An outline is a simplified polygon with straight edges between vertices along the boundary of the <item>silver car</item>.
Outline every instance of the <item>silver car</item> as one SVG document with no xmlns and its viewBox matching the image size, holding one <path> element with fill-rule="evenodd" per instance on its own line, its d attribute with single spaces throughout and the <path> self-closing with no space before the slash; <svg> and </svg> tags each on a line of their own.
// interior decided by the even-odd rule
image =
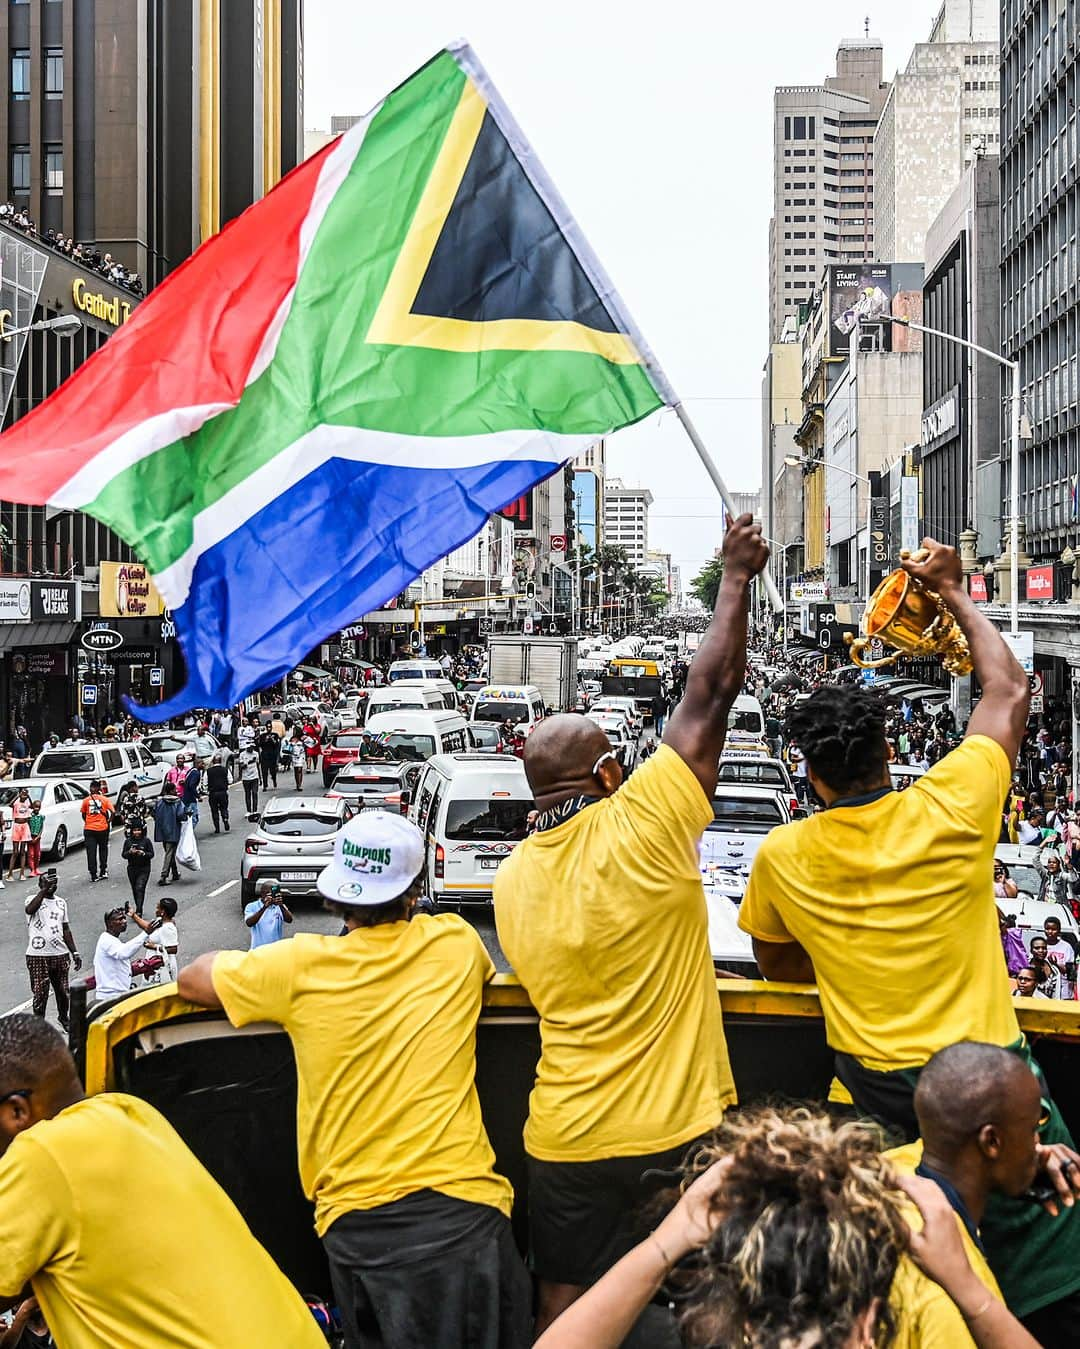
<svg viewBox="0 0 1080 1349">
<path fill-rule="evenodd" d="M 355 812 L 354 804 L 341 797 L 334 799 L 322 796 L 274 796 L 266 804 L 257 825 L 245 840 L 241 866 L 241 889 L 242 907 L 256 898 L 259 884 L 266 879 L 278 883 L 284 895 L 293 898 L 316 897 L 319 873 L 331 862 L 337 834 Z"/>
</svg>

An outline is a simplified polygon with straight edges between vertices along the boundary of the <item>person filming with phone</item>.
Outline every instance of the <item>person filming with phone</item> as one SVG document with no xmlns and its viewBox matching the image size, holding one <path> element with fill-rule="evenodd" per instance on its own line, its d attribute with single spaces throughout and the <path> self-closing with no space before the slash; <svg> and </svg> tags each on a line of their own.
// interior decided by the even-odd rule
<svg viewBox="0 0 1080 1349">
<path fill-rule="evenodd" d="M 245 906 L 244 915 L 246 925 L 251 931 L 250 950 L 284 939 L 284 924 L 293 924 L 293 915 L 281 897 L 280 884 L 264 880 L 259 887 L 258 898 Z"/>
</svg>

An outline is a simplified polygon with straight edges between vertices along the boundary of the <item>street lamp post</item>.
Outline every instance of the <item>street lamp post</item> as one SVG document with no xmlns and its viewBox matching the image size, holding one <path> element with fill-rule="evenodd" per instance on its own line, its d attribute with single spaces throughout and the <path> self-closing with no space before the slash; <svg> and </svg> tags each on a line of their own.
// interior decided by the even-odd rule
<svg viewBox="0 0 1080 1349">
<path fill-rule="evenodd" d="M 58 336 L 70 339 L 83 327 L 82 318 L 74 314 L 62 314 L 49 319 L 39 320 L 23 327 L 10 330 L 0 330 L 0 338 L 5 341 L 9 341 L 14 337 L 33 331 L 45 331 L 52 332 Z"/>
<path fill-rule="evenodd" d="M 871 549 L 871 517 L 872 503 L 870 478 L 840 465 L 826 464 L 822 461 L 803 456 L 787 455 L 784 461 L 789 467 L 822 464 L 827 468 L 842 472 L 853 479 L 866 485 L 868 494 L 866 516 L 867 538 L 867 556 L 865 577 L 866 585 L 866 604 L 870 599 Z"/>
<path fill-rule="evenodd" d="M 1018 631 L 1019 583 L 1018 579 L 1019 455 L 1021 416 L 1021 384 L 1019 363 L 966 339 L 920 324 L 909 319 L 893 317 L 892 322 L 971 350 L 1011 370 L 1010 541 L 1010 630 L 1014 636 Z"/>
</svg>

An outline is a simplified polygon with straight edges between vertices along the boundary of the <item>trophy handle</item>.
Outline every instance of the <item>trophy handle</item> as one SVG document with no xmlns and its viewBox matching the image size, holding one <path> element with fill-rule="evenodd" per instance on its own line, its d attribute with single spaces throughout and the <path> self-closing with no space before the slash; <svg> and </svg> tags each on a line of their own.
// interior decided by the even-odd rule
<svg viewBox="0 0 1080 1349">
<path fill-rule="evenodd" d="M 898 660 L 901 653 L 897 651 L 893 655 L 880 658 L 876 660 L 862 660 L 862 654 L 871 644 L 872 639 L 864 636 L 855 638 L 848 632 L 844 639 L 849 647 L 852 661 L 862 669 L 874 669 L 894 664 Z"/>
</svg>

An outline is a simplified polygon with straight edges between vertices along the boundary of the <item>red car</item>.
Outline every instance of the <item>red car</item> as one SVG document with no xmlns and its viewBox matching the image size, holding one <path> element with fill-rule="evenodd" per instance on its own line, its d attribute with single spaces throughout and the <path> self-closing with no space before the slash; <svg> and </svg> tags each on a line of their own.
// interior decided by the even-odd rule
<svg viewBox="0 0 1080 1349">
<path fill-rule="evenodd" d="M 361 743 L 365 734 L 362 728 L 355 727 L 340 730 L 323 748 L 322 759 L 322 771 L 324 786 L 329 787 L 337 774 L 344 766 L 357 760 Z"/>
</svg>

